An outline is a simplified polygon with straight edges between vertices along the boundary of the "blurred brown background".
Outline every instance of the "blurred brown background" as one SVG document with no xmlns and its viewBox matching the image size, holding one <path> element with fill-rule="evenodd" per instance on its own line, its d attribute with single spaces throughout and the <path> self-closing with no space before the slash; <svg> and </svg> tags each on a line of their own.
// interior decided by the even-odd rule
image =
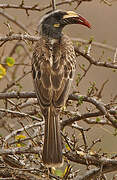
<svg viewBox="0 0 117 180">
<path fill-rule="evenodd" d="M 67 26 L 64 30 L 65 33 L 71 37 L 84 39 L 89 40 L 93 36 L 95 41 L 103 43 L 108 44 L 114 47 L 117 47 L 117 3 L 113 3 L 111 7 L 99 1 L 94 0 L 90 2 L 83 2 L 75 11 L 74 9 L 77 4 L 69 5 L 64 5 L 57 7 L 59 9 L 72 10 L 79 13 L 88 19 L 92 26 L 91 30 L 87 29 L 82 26 L 75 25 Z M 103 96 L 102 101 L 107 104 L 113 96 L 117 94 L 117 72 L 112 72 L 114 70 L 101 67 L 96 67 L 92 66 L 92 67 L 86 76 L 82 81 L 79 86 L 78 90 L 79 90 L 80 94 L 86 94 L 89 86 L 89 82 L 95 81 L 97 88 L 100 88 L 105 80 L 109 79 L 109 81 L 106 85 L 102 94 Z M 88 135 L 88 139 L 89 141 L 93 140 L 97 138 L 102 138 L 102 143 L 100 143 L 100 147 L 101 147 L 103 152 L 107 152 L 116 153 L 117 145 L 117 137 L 113 137 L 114 129 L 100 126 L 93 126 L 92 131 Z M 16 18 L 16 19 L 27 27 L 31 35 L 35 35 L 35 31 L 37 30 L 37 26 L 40 19 L 42 15 L 50 9 L 41 12 L 33 11 L 29 11 L 30 16 L 28 18 L 24 10 L 5 9 L 5 13 L 6 12 Z M 101 56 L 104 50 L 104 55 L 102 60 L 106 62 L 107 58 L 114 58 L 114 52 L 110 50 L 106 50 L 98 47 L 93 47 L 91 52 L 97 61 Z M 33 90 L 33 87 L 31 75 L 28 75 L 22 82 L 23 90 L 28 91 Z M 47 0 L 25 0 L 25 5 L 33 5 L 38 3 L 40 7 L 46 6 L 51 1 Z M 3 36 L 9 32 L 4 23 L 8 21 L 7 19 L 0 15 L 0 36 Z M 14 43 L 14 41 L 11 42 L 7 42 L 5 46 L 0 49 L 1 56 L 4 48 L 6 57 Z M 13 0 L 0 0 L 0 4 L 4 3 L 8 3 L 19 4 L 21 1 Z M 13 30 L 15 33 L 20 32 L 24 32 L 15 25 L 9 21 L 11 25 Z M 78 57 L 79 62 L 87 64 L 87 61 L 81 57 Z M 0 92 L 3 88 L 3 83 L 0 82 Z M 82 126 L 87 127 L 88 125 L 82 123 Z M 78 67 L 76 74 L 80 71 Z M 83 110 L 81 107 L 81 113 Z M 60 2 L 59 0 L 55 2 Z"/>
</svg>

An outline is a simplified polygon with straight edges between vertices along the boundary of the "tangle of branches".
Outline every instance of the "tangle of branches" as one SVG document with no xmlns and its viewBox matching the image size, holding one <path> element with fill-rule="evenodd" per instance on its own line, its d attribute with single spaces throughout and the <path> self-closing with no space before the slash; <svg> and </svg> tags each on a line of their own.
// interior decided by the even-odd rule
<svg viewBox="0 0 117 180">
<path fill-rule="evenodd" d="M 99 129 L 103 128 L 110 132 L 113 140 L 116 138 L 117 132 L 117 96 L 116 92 L 107 99 L 105 99 L 106 88 L 107 84 L 111 90 L 110 79 L 103 80 L 103 76 L 100 86 L 88 79 L 88 88 L 86 85 L 85 95 L 79 90 L 85 80 L 93 68 L 102 69 L 105 71 L 116 73 L 117 65 L 117 48 L 109 45 L 94 41 L 92 38 L 88 40 L 77 38 L 72 38 L 74 44 L 74 48 L 77 56 L 77 61 L 78 73 L 76 75 L 74 85 L 74 89 L 69 96 L 66 106 L 62 108 L 60 113 L 61 125 L 61 133 L 63 141 L 63 145 L 64 167 L 58 170 L 54 168 L 49 169 L 42 164 L 41 154 L 43 145 L 44 125 L 42 114 L 38 105 L 35 92 L 31 91 L 32 86 L 30 81 L 31 75 L 31 62 L 32 52 L 35 42 L 39 39 L 38 35 L 32 33 L 30 26 L 34 27 L 33 20 L 27 26 L 21 22 L 14 16 L 10 14 L 8 10 L 11 9 L 16 12 L 19 11 L 26 11 L 26 16 L 30 17 L 32 12 L 43 12 L 48 9 L 51 10 L 51 7 L 54 10 L 60 6 L 65 5 L 71 6 L 77 9 L 82 3 L 88 3 L 94 0 L 64 0 L 47 2 L 45 6 L 42 6 L 38 3 L 33 3 L 33 5 L 27 5 L 26 1 L 22 0 L 19 4 L 14 2 L 13 4 L 5 2 L 6 3 L 0 3 L 0 15 L 6 20 L 4 24 L 5 25 L 6 35 L 4 32 L 0 34 L 0 46 L 1 50 L 0 61 L 0 138 L 0 179 L 20 179 L 24 180 L 29 179 L 33 180 L 42 179 L 74 179 L 81 180 L 102 179 L 106 180 L 111 172 L 113 172 L 113 180 L 116 179 L 115 171 L 117 171 L 117 152 L 113 149 L 113 153 L 106 153 L 102 147 L 106 143 L 98 131 Z M 115 1 L 101 0 L 105 5 L 111 6 Z M 95 56 L 96 53 L 100 48 L 102 52 L 101 56 Z M 13 25 L 15 25 L 20 30 L 14 31 Z M 109 51 L 112 55 L 111 58 L 106 55 Z M 80 174 L 80 169 L 84 172 Z"/>
</svg>

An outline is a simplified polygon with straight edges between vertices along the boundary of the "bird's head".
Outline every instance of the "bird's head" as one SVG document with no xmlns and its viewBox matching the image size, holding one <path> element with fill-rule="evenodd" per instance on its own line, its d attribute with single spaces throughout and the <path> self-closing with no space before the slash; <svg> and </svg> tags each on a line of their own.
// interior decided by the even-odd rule
<svg viewBox="0 0 117 180">
<path fill-rule="evenodd" d="M 61 10 L 58 10 L 51 12 L 43 16 L 43 17 L 40 21 L 39 27 L 41 35 L 47 36 L 51 38 L 57 39 L 60 38 L 62 30 L 66 25 L 71 24 L 80 24 L 88 27 L 89 28 L 91 27 L 90 23 L 83 17 L 80 15 L 72 11 L 65 11 Z"/>
</svg>

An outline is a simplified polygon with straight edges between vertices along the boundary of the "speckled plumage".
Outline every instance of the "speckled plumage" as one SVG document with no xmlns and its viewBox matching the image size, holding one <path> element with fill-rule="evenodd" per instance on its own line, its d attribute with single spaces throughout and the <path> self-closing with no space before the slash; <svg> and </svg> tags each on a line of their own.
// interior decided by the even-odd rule
<svg viewBox="0 0 117 180">
<path fill-rule="evenodd" d="M 59 113 L 61 107 L 65 104 L 68 97 L 69 92 L 72 80 L 73 80 L 75 70 L 76 58 L 73 45 L 69 37 L 62 34 L 62 30 L 65 25 L 70 24 L 77 24 L 79 23 L 84 25 L 90 27 L 90 24 L 82 17 L 74 12 L 70 11 L 65 11 L 57 10 L 44 16 L 40 22 L 39 28 L 40 28 L 39 35 L 40 33 L 40 38 L 36 44 L 33 54 L 32 63 L 32 73 L 34 85 L 39 104 L 43 115 L 45 120 L 45 126 L 44 141 L 42 157 L 43 162 L 46 166 L 50 167 L 54 166 L 58 166 L 62 164 L 62 143 L 60 130 Z"/>
<path fill-rule="evenodd" d="M 68 36 L 62 35 L 61 39 L 57 40 L 54 43 L 50 41 L 52 40 L 45 37 L 41 37 L 37 43 L 34 49 L 33 55 L 32 66 L 33 77 L 34 85 L 39 103 L 43 114 L 45 119 L 45 135 L 48 131 L 48 117 L 50 112 L 56 116 L 55 120 L 58 125 L 57 126 L 57 136 L 56 134 L 54 137 L 54 133 L 49 135 L 51 140 L 57 140 L 56 149 L 55 149 L 54 145 L 48 149 L 49 144 L 47 144 L 47 137 L 45 137 L 44 148 L 43 154 L 46 154 L 46 158 L 48 156 L 49 161 L 50 159 L 50 164 L 58 164 L 58 162 L 61 158 L 61 163 L 62 163 L 62 149 L 60 133 L 59 116 L 59 108 L 63 106 L 67 100 L 72 80 L 73 80 L 75 69 L 76 58 L 74 50 L 73 45 Z M 54 154 L 59 154 L 57 155 L 61 157 L 54 157 Z M 57 162 L 53 163 L 53 158 L 58 161 Z M 44 158 L 43 156 L 43 161 L 45 162 Z M 50 121 L 52 121 L 52 120 L 50 117 Z M 56 139 L 58 135 L 58 140 Z M 52 152 L 50 155 L 50 151 Z"/>
<path fill-rule="evenodd" d="M 51 40 L 50 40 L 46 38 L 40 38 L 34 49 L 32 65 L 33 73 L 34 85 L 41 90 L 40 91 L 38 95 L 38 96 L 40 103 L 40 105 L 48 106 L 52 103 L 55 107 L 59 107 L 63 106 L 65 101 L 66 101 L 68 94 L 66 90 L 70 85 L 74 75 L 76 58 L 73 46 L 71 40 L 66 36 L 62 36 L 61 40 L 56 41 L 56 43 L 52 44 L 51 45 Z M 43 100 L 43 93 L 45 98 Z M 42 89 L 39 88 L 42 87 Z M 66 86 L 67 83 L 67 88 Z M 64 93 L 64 98 L 63 96 Z M 63 97 L 64 99 L 61 98 Z"/>
</svg>

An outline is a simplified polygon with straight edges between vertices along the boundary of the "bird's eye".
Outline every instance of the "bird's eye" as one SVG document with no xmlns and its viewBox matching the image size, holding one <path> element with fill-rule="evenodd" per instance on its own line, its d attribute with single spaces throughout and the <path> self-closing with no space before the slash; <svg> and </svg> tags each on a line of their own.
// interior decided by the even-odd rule
<svg viewBox="0 0 117 180">
<path fill-rule="evenodd" d="M 52 25 L 57 28 L 61 26 L 60 25 L 59 23 L 57 24 Z"/>
</svg>

